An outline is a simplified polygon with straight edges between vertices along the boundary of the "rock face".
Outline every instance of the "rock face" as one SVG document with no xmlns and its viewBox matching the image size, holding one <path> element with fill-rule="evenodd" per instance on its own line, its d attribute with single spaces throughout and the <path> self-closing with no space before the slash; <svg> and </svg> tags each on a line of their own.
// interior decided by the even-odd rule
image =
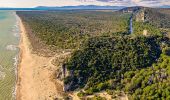
<svg viewBox="0 0 170 100">
<path fill-rule="evenodd" d="M 128 12 L 132 13 L 137 11 L 143 8 L 144 7 L 138 6 L 134 7 L 130 7 L 124 8 L 119 11 L 122 11 L 124 13 L 130 13 Z"/>
<path fill-rule="evenodd" d="M 58 79 L 62 80 L 66 79 L 65 78 L 69 76 L 72 77 L 73 77 L 72 73 L 74 72 L 72 71 L 68 71 L 64 63 L 61 68 L 59 70 L 59 74 L 57 76 Z M 72 84 L 72 82 L 67 84 L 64 83 L 64 80 L 63 82 L 63 91 L 65 92 L 69 91 L 70 87 Z"/>
<path fill-rule="evenodd" d="M 64 64 L 63 63 L 62 67 L 60 67 L 57 71 L 56 78 L 61 81 L 63 81 L 63 86 L 63 90 L 65 93 L 68 89 L 69 91 L 70 85 L 68 84 L 64 84 L 64 81 L 63 80 L 67 77 L 65 76 L 68 76 L 68 72 Z"/>
<path fill-rule="evenodd" d="M 137 12 L 135 16 L 136 22 L 144 22 L 145 20 L 145 12 L 143 8 L 142 10 L 140 10 Z"/>
<path fill-rule="evenodd" d="M 64 77 L 63 76 L 62 68 L 58 68 L 60 69 L 57 69 L 56 73 L 57 71 L 56 75 L 56 78 L 61 81 L 62 81 Z"/>
</svg>

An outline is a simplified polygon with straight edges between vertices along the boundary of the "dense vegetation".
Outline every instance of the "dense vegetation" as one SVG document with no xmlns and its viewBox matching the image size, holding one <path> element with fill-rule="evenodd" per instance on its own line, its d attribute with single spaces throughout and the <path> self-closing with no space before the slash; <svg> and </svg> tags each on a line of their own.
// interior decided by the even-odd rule
<svg viewBox="0 0 170 100">
<path fill-rule="evenodd" d="M 169 21 L 170 17 L 170 12 L 169 14 L 170 9 L 156 9 L 149 8 L 145 9 L 145 19 L 147 23 L 151 23 L 150 24 L 155 26 L 159 28 L 170 28 L 170 19 Z"/>
<path fill-rule="evenodd" d="M 145 8 L 140 8 L 138 12 L 137 10 L 136 13 L 141 13 L 139 12 L 143 10 L 144 12 L 144 22 L 137 22 L 136 23 L 135 18 L 133 23 L 134 29 L 134 33 L 138 35 L 142 35 L 143 34 L 143 30 L 147 30 L 148 35 L 154 35 L 152 34 L 161 35 L 163 33 L 169 33 L 170 31 L 169 32 L 170 26 L 170 13 L 169 15 L 170 9 L 161 9 Z"/>
<path fill-rule="evenodd" d="M 127 83 L 125 88 L 127 92 L 128 90 L 130 94 L 132 94 L 129 98 L 137 100 L 141 99 L 144 100 L 148 99 L 155 100 L 159 99 L 161 100 L 165 100 L 163 99 L 169 100 L 170 98 L 170 80 L 169 82 L 170 74 L 170 56 L 168 56 L 163 53 L 156 63 L 153 64 L 152 67 L 147 68 L 145 69 L 129 72 L 128 72 L 125 74 L 134 73 L 135 76 L 132 77 L 126 76 L 127 79 L 132 78 L 129 81 L 129 83 Z M 125 83 L 128 80 L 124 80 Z"/>
<path fill-rule="evenodd" d="M 170 54 L 169 39 L 162 33 L 167 32 L 163 29 L 169 29 L 170 24 L 169 23 L 170 10 L 164 9 L 156 9 L 145 8 L 145 22 L 139 22 L 133 21 L 133 27 L 134 31 L 132 35 L 129 35 L 129 21 L 131 14 L 125 9 L 119 12 L 86 11 L 76 10 L 78 11 L 35 11 L 37 12 L 29 11 L 25 12 L 21 11 L 17 13 L 22 19 L 25 24 L 29 30 L 28 34 L 32 34 L 40 39 L 47 44 L 53 46 L 58 49 L 74 49 L 74 51 L 69 59 L 66 59 L 64 64 L 63 64 L 69 73 L 69 75 L 65 77 L 64 82 L 65 85 L 69 86 L 68 91 L 79 89 L 81 90 L 77 95 L 81 97 L 95 93 L 104 90 L 114 98 L 123 93 L 127 95 L 130 100 L 159 100 L 170 99 L 170 81 L 168 80 L 170 77 Z M 88 99 L 91 100 L 105 100 L 105 98 L 98 96 Z M 129 9 L 135 11 L 142 9 L 144 7 L 138 8 L 139 7 L 133 8 L 133 7 Z M 149 34 L 148 36 L 143 36 L 143 30 L 147 30 Z"/>
<path fill-rule="evenodd" d="M 150 35 L 163 35 L 160 33 L 164 33 L 162 32 L 161 31 L 161 30 L 157 28 L 156 27 L 151 25 L 152 24 L 139 22 L 134 21 L 133 24 L 133 29 L 134 35 L 138 35 L 136 36 L 141 35 L 143 35 L 145 29 L 146 31 L 147 29 L 147 34 Z"/>
<path fill-rule="evenodd" d="M 93 38 L 89 39 L 83 48 L 75 52 L 71 58 L 71 59 L 66 65 L 69 70 L 72 70 L 72 77 L 68 77 L 65 81 L 65 83 L 71 82 L 72 88 L 75 88 L 80 87 L 86 83 L 86 88 L 93 88 L 93 87 L 99 90 L 103 87 L 98 88 L 97 84 L 98 86 L 102 85 L 99 83 L 108 81 L 111 79 L 116 80 L 120 80 L 123 74 L 127 71 L 134 70 L 147 67 L 151 65 L 159 56 L 161 52 L 159 46 L 154 39 L 154 37 L 150 38 L 141 37 L 133 39 L 131 39 L 128 37 L 118 37 L 114 38 L 100 37 L 95 37 L 97 38 Z M 72 80 L 73 81 L 68 81 L 68 80 Z"/>
<path fill-rule="evenodd" d="M 81 95 L 94 94 L 92 93 L 97 92 L 102 90 L 111 89 L 124 90 L 132 94 L 139 90 L 138 89 L 149 87 L 152 83 L 152 82 L 157 84 L 157 82 L 151 79 L 152 75 L 154 72 L 151 67 L 151 65 L 157 61 L 161 53 L 160 44 L 161 42 L 166 40 L 164 38 L 158 37 L 154 36 L 156 37 L 148 37 L 150 38 L 143 37 L 133 38 L 133 39 L 129 37 L 97 37 L 89 39 L 84 45 L 81 49 L 73 53 L 72 57 L 70 59 L 66 64 L 67 69 L 71 70 L 71 75 L 66 78 L 65 80 L 65 84 L 69 84 L 70 86 L 70 90 L 74 90 L 75 89 L 84 87 L 85 91 L 84 93 L 81 93 Z M 168 83 L 166 82 L 165 87 L 167 87 Z M 149 92 L 143 90 L 145 94 L 147 92 Z M 148 73 L 145 73 L 147 69 Z M 164 96 L 168 98 L 168 95 Z M 145 76 L 147 75 L 148 77 Z M 151 81 L 150 83 L 148 82 Z"/>
<path fill-rule="evenodd" d="M 119 12 L 115 12 L 89 11 L 78 11 L 41 11 L 37 11 L 17 12 L 17 13 L 22 19 L 30 28 L 32 32 L 31 33 L 36 35 L 37 36 L 47 44 L 50 45 L 54 46 L 58 48 L 67 49 L 72 49 L 78 47 L 86 38 L 94 36 L 111 35 L 116 34 L 114 33 L 120 34 L 118 33 L 124 34 L 122 33 L 127 34 L 128 32 L 128 22 L 130 15 L 129 13 L 124 14 Z"/>
</svg>

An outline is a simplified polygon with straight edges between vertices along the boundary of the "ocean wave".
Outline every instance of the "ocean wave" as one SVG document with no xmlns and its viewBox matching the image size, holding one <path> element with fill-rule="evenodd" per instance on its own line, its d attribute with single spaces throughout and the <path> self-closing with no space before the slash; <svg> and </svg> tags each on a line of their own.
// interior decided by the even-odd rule
<svg viewBox="0 0 170 100">
<path fill-rule="evenodd" d="M 7 45 L 6 48 L 8 50 L 13 51 L 17 50 L 17 46 L 13 45 Z"/>
<path fill-rule="evenodd" d="M 17 16 L 16 17 L 16 22 L 14 26 L 12 28 L 12 32 L 15 37 L 19 37 L 20 35 L 20 31 L 19 20 Z"/>
<path fill-rule="evenodd" d="M 18 66 L 18 62 L 19 58 L 17 54 L 13 59 L 14 61 L 14 67 L 16 68 Z"/>
<path fill-rule="evenodd" d="M 20 31 L 18 23 L 15 23 L 17 24 L 13 26 L 12 31 L 12 32 L 15 37 L 19 37 L 20 35 Z"/>
<path fill-rule="evenodd" d="M 17 32 L 13 32 L 13 34 L 15 37 L 19 37 L 21 35 Z"/>
<path fill-rule="evenodd" d="M 15 85 L 12 89 L 12 98 L 15 98 L 15 100 L 16 100 L 16 92 L 17 87 Z"/>
<path fill-rule="evenodd" d="M 18 78 L 17 73 L 18 75 L 17 70 L 19 59 L 19 54 L 18 54 L 13 58 L 14 62 L 14 65 L 16 78 L 15 85 L 12 90 L 12 94 L 13 98 L 17 99 L 16 98 L 16 94 L 17 88 L 17 76 Z"/>
<path fill-rule="evenodd" d="M 15 74 L 16 78 L 15 85 L 12 90 L 12 98 L 16 99 L 17 83 L 18 79 L 17 80 L 18 76 L 17 77 L 18 71 L 17 73 L 18 69 L 17 71 L 18 66 L 19 58 L 19 53 L 17 54 L 16 55 L 13 59 L 14 61 L 14 65 L 13 63 L 14 67 L 13 67 L 15 71 Z M 20 33 L 19 20 L 18 15 L 17 17 L 16 13 L 14 13 L 16 18 L 16 23 L 13 28 L 13 35 L 18 38 L 20 37 Z M 16 45 L 15 48 L 16 49 L 17 49 Z"/>
</svg>

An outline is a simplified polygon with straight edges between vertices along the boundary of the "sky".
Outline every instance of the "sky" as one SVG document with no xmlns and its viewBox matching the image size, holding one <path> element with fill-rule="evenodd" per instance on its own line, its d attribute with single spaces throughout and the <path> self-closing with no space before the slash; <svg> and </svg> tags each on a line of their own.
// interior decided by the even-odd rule
<svg viewBox="0 0 170 100">
<path fill-rule="evenodd" d="M 146 6 L 148 7 L 155 6 L 170 5 L 170 0 L 0 0 L 0 7 L 20 7 L 18 8 L 24 7 L 28 7 L 45 6 L 68 6 L 85 5 L 99 5 L 104 6 L 102 5 L 118 6 Z"/>
</svg>

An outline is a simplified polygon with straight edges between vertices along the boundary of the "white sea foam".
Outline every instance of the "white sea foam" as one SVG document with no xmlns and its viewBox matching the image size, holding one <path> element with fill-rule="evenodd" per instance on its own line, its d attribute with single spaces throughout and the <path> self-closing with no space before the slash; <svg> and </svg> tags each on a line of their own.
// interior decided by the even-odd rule
<svg viewBox="0 0 170 100">
<path fill-rule="evenodd" d="M 15 37 L 19 37 L 20 36 L 18 32 L 14 32 L 13 34 Z"/>
<path fill-rule="evenodd" d="M 17 99 L 16 98 L 17 84 L 18 78 L 17 80 L 18 76 L 17 77 L 18 71 L 17 73 L 18 69 L 18 65 L 19 59 L 19 54 L 18 54 L 13 58 L 14 62 L 14 65 L 16 78 L 15 85 L 13 88 L 12 94 L 13 98 Z M 15 29 L 14 36 L 16 37 L 20 37 L 20 31 L 19 22 L 19 18 L 16 13 L 15 11 L 14 15 L 15 13 L 16 21 Z"/>
<path fill-rule="evenodd" d="M 17 70 L 19 59 L 19 54 L 17 54 L 13 59 L 14 61 L 14 65 L 13 63 L 14 67 L 15 73 L 16 78 L 15 85 L 12 89 L 12 98 L 16 99 L 17 83 L 17 76 L 18 78 L 17 73 L 18 73 Z M 16 18 L 16 24 L 14 26 L 12 31 L 14 36 L 18 38 L 20 36 L 19 32 L 20 34 L 19 24 L 18 15 L 17 17 L 16 13 L 14 13 Z M 15 45 L 15 49 L 17 50 L 18 49 Z"/>
<path fill-rule="evenodd" d="M 15 72 L 16 78 L 15 85 L 12 90 L 12 94 L 13 98 L 17 99 L 16 98 L 16 94 L 17 88 L 17 70 L 19 59 L 19 54 L 18 54 L 13 58 L 14 62 L 14 65 L 13 63 Z"/>
<path fill-rule="evenodd" d="M 14 62 L 14 66 L 17 67 L 18 63 L 18 55 L 17 55 L 13 58 Z"/>
<path fill-rule="evenodd" d="M 19 28 L 19 24 L 18 26 L 16 22 L 16 25 L 12 28 L 12 32 L 15 37 L 19 37 L 20 36 L 19 32 L 20 34 Z"/>
<path fill-rule="evenodd" d="M 12 32 L 14 36 L 18 38 L 20 35 L 19 24 L 15 23 L 17 24 L 12 28 Z"/>
<path fill-rule="evenodd" d="M 15 45 L 7 45 L 6 48 L 8 50 L 13 51 L 17 50 L 17 46 Z"/>
<path fill-rule="evenodd" d="M 16 19 L 16 23 L 15 24 L 12 28 L 12 32 L 15 37 L 19 37 L 20 35 L 19 20 L 19 19 L 17 15 L 15 14 Z"/>
</svg>

